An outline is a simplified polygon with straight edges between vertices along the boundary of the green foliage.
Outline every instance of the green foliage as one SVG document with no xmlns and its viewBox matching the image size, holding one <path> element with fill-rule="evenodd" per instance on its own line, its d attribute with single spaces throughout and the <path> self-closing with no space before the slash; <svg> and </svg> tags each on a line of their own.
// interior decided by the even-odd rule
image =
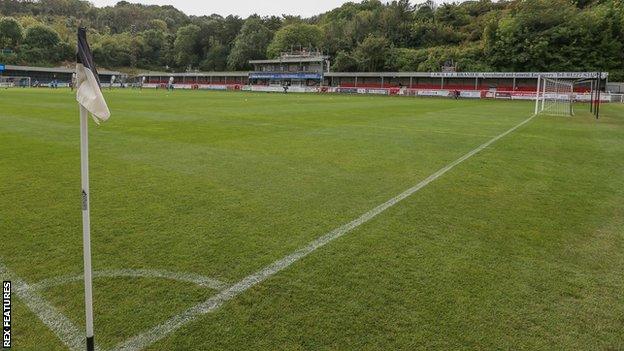
<svg viewBox="0 0 624 351">
<path fill-rule="evenodd" d="M 27 29 L 25 35 L 24 39 L 23 44 L 33 47 L 46 48 L 52 48 L 60 43 L 60 39 L 59 35 L 55 31 L 48 27 L 43 25 L 36 25 Z"/>
<path fill-rule="evenodd" d="M 142 53 L 140 62 L 142 66 L 148 66 L 157 65 L 159 61 L 166 52 L 167 48 L 167 36 L 166 32 L 159 29 L 149 29 L 139 34 L 140 37 L 145 46 L 145 49 Z"/>
<path fill-rule="evenodd" d="M 373 351 L 452 350 L 621 350 L 622 342 L 624 273 L 624 104 L 606 104 L 597 122 L 582 104 L 573 118 L 541 116 L 518 128 L 386 211 L 375 212 L 377 217 L 221 305 L 218 311 L 202 315 L 145 349 L 152 350 L 304 350 Z M 234 285 L 333 230 L 371 210 L 531 116 L 533 103 L 516 101 L 309 94 L 284 94 L 116 89 L 103 91 L 114 116 L 105 126 L 90 130 L 94 270 L 149 269 L 210 277 Z M 2 278 L 25 281 L 35 288 L 39 281 L 80 275 L 82 263 L 77 111 L 74 93 L 66 89 L 10 89 L 0 91 L 0 255 Z M 189 283 L 151 278 L 109 278 L 95 275 L 97 341 L 102 350 L 113 350 L 130 338 L 187 312 L 199 303 L 224 293 Z M 24 304 L 24 291 L 15 289 L 15 351 L 66 351 L 70 349 Z M 79 326 L 84 318 L 84 286 L 80 280 L 33 291 Z"/>
<path fill-rule="evenodd" d="M 550 0 L 530 0 L 517 3 L 506 16 L 502 18 L 497 27 L 492 22 L 487 26 L 485 43 L 489 61 L 495 67 L 507 70 L 526 70 L 530 71 L 559 70 L 597 70 L 622 67 L 621 55 L 623 48 L 621 38 L 622 30 L 619 26 L 615 10 L 609 5 L 598 5 L 590 11 L 583 11 L 582 15 L 576 15 L 579 11 L 574 5 L 564 0 L 557 0 L 555 4 Z"/>
<path fill-rule="evenodd" d="M 390 41 L 384 37 L 376 36 L 371 34 L 361 43 L 360 43 L 355 51 L 354 57 L 356 57 L 358 69 L 362 71 L 383 71 L 384 69 L 386 59 L 390 51 Z"/>
<path fill-rule="evenodd" d="M 276 32 L 272 41 L 268 47 L 267 52 L 269 57 L 277 57 L 281 52 L 288 51 L 292 49 L 297 49 L 301 47 L 306 48 L 316 48 L 320 47 L 323 39 L 323 32 L 318 26 L 301 23 L 297 23 L 295 24 L 287 25 Z"/>
<path fill-rule="evenodd" d="M 4 17 L 0 19 L 0 49 L 5 48 L 14 48 L 22 41 L 23 37 L 23 31 L 22 27 L 18 21 L 14 18 L 10 17 Z"/>
<path fill-rule="evenodd" d="M 233 70 L 246 69 L 250 68 L 248 61 L 252 59 L 259 59 L 266 58 L 266 51 L 273 35 L 271 31 L 263 22 L 260 18 L 252 16 L 246 20 L 234 42 L 234 44 L 229 56 L 227 64 L 228 68 Z"/>
<path fill-rule="evenodd" d="M 458 6 L 455 4 L 445 3 L 436 10 L 435 15 L 435 20 L 440 23 L 449 25 L 456 28 L 464 26 L 469 23 L 470 19 L 466 9 L 464 7 Z"/>
<path fill-rule="evenodd" d="M 99 27 L 105 27 L 113 33 L 118 33 L 129 32 L 133 29 L 140 31 L 148 29 L 154 29 L 156 25 L 162 29 L 162 23 L 154 22 L 154 20 L 159 20 L 164 22 L 169 30 L 175 31 L 180 27 L 189 23 L 189 18 L 185 14 L 171 6 L 151 6 L 139 4 L 134 4 L 124 1 L 119 1 L 115 6 L 98 9 L 95 13 L 95 20 L 93 24 Z"/>
<path fill-rule="evenodd" d="M 227 57 L 228 51 L 226 46 L 215 40 L 212 40 L 210 43 L 205 55 L 205 59 L 200 63 L 199 68 L 204 71 L 222 71 L 226 70 L 227 66 Z"/>
<path fill-rule="evenodd" d="M 280 52 L 309 47 L 321 50 L 331 56 L 334 70 L 348 71 L 359 70 L 438 70 L 445 59 L 454 59 L 460 70 L 535 71 L 611 71 L 615 80 L 624 70 L 624 3 L 620 0 L 477 0 L 437 5 L 431 0 L 416 4 L 406 0 L 348 2 L 328 12 L 307 19 L 290 15 L 263 17 L 253 15 L 246 19 L 235 16 L 188 16 L 171 6 L 151 6 L 120 1 L 114 6 L 98 8 L 83 0 L 46 0 L 34 1 L 0 0 L 0 42 L 0 46 L 12 49 L 15 53 L 2 58 L 6 62 L 54 65 L 73 58 L 68 47 L 75 47 L 75 30 L 79 23 L 90 28 L 92 46 L 98 48 L 96 59 L 100 65 L 115 67 L 127 65 L 158 70 L 213 69 L 249 70 L 248 60 L 277 56 Z M 26 43 L 25 34 L 33 26 L 39 31 L 45 25 L 50 41 L 41 46 Z"/>
<path fill-rule="evenodd" d="M 100 39 L 97 45 L 93 48 L 95 58 L 104 66 L 109 67 L 127 67 L 131 65 L 132 59 L 133 49 L 130 36 L 122 34 L 118 34 L 114 35 L 108 35 Z"/>
<path fill-rule="evenodd" d="M 416 5 L 414 16 L 416 21 L 425 21 L 432 20 L 435 15 L 435 2 L 432 0 L 427 0 L 420 4 Z"/>
<path fill-rule="evenodd" d="M 427 50 L 422 49 L 400 48 L 393 48 L 390 53 L 386 60 L 385 66 L 388 71 L 418 71 L 419 65 L 427 59 L 428 55 Z"/>
<path fill-rule="evenodd" d="M 0 52 L 0 62 L 7 64 L 18 64 L 20 63 L 19 56 L 14 52 Z"/>
<path fill-rule="evenodd" d="M 422 47 L 453 44 L 459 44 L 463 39 L 462 33 L 455 30 L 452 26 L 438 22 L 428 21 L 416 23 L 413 27 L 411 35 L 413 44 L 417 47 Z"/>
<path fill-rule="evenodd" d="M 56 61 L 66 59 L 67 50 L 67 46 L 62 44 L 60 37 L 54 30 L 44 25 L 39 24 L 29 27 L 26 31 L 20 50 L 20 55 L 22 59 L 27 58 L 30 62 L 41 63 L 49 61 Z"/>
<path fill-rule="evenodd" d="M 334 71 L 343 72 L 354 72 L 358 70 L 358 62 L 356 58 L 348 52 L 344 51 L 340 51 L 334 59 L 333 66 L 332 66 Z"/>
<path fill-rule="evenodd" d="M 150 21 L 149 20 L 148 28 L 154 30 L 160 31 L 162 32 L 166 32 L 168 28 L 167 27 L 167 23 L 164 21 L 160 19 L 154 19 Z"/>
<path fill-rule="evenodd" d="M 201 30 L 199 26 L 192 24 L 190 24 L 178 29 L 174 45 L 174 53 L 176 62 L 181 66 L 194 65 L 198 63 L 199 57 L 199 50 L 198 43 L 200 31 Z"/>
</svg>

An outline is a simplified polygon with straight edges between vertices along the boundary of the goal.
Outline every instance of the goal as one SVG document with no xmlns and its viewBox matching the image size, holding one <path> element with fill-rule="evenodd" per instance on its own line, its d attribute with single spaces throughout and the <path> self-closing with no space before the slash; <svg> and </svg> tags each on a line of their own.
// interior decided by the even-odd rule
<svg viewBox="0 0 624 351">
<path fill-rule="evenodd" d="M 611 93 L 610 96 L 610 100 L 611 102 L 620 103 L 624 103 L 624 94 L 617 94 Z"/>
<path fill-rule="evenodd" d="M 538 77 L 538 82 L 535 106 L 535 114 L 542 114 L 560 116 L 573 116 L 574 114 L 573 106 L 574 94 L 574 83 L 572 82 L 556 78 Z"/>
<path fill-rule="evenodd" d="M 26 87 L 30 87 L 31 85 L 31 78 L 29 77 L 23 77 L 15 76 L 17 77 L 9 76 L 0 76 L 0 88 Z"/>
</svg>

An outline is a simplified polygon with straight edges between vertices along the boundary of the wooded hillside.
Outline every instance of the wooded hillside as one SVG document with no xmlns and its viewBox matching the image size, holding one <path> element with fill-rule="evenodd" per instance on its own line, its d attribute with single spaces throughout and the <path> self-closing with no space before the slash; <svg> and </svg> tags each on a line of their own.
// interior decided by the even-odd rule
<svg viewBox="0 0 624 351">
<path fill-rule="evenodd" d="M 360 3 L 349 3 L 323 14 L 310 18 L 286 16 L 240 18 L 236 16 L 188 16 L 172 6 L 147 6 L 120 1 L 115 7 L 97 8 L 87 1 L 73 0 L 50 0 L 32 1 L 0 0 L 0 63 L 35 65 L 56 65 L 73 60 L 76 27 L 82 25 L 89 28 L 92 45 L 99 65 L 110 68 L 134 68 L 183 71 L 188 69 L 209 70 L 249 70 L 247 60 L 273 57 L 291 48 L 308 47 L 319 48 L 332 56 L 334 71 L 439 71 L 444 61 L 453 60 L 460 71 L 588 71 L 603 70 L 611 72 L 611 79 L 624 80 L 624 0 L 519 0 L 495 2 L 484 0 L 436 5 L 430 1 L 418 5 L 405 0 L 383 3 L 377 0 L 366 0 Z"/>
</svg>

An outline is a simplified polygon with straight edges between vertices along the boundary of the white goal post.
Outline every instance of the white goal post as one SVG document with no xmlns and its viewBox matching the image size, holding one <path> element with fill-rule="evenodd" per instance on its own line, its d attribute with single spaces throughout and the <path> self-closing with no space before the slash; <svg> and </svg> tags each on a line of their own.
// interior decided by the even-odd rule
<svg viewBox="0 0 624 351">
<path fill-rule="evenodd" d="M 543 114 L 559 116 L 573 116 L 574 114 L 573 108 L 574 94 L 574 82 L 564 80 L 557 78 L 550 78 L 539 76 L 537 85 L 535 107 L 535 114 Z"/>
<path fill-rule="evenodd" d="M 31 79 L 30 77 L 22 76 L 0 76 L 0 88 L 26 87 L 30 87 L 31 85 Z"/>
</svg>

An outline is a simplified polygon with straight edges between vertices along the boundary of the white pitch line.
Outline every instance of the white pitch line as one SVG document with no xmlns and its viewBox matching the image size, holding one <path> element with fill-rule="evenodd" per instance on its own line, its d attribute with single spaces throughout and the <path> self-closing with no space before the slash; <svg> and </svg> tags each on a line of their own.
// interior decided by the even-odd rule
<svg viewBox="0 0 624 351">
<path fill-rule="evenodd" d="M 458 165 L 481 151 L 490 145 L 531 121 L 537 115 L 533 115 L 527 119 L 503 133 L 493 138 L 434 173 L 416 185 L 397 195 L 386 202 L 365 213 L 356 219 L 335 229 L 313 241 L 306 246 L 265 267 L 259 271 L 248 276 L 237 283 L 223 290 L 206 301 L 188 309 L 182 313 L 173 317 L 161 324 L 118 345 L 114 351 L 136 351 L 144 349 L 204 314 L 209 313 L 217 309 L 225 303 L 238 295 L 288 267 L 318 249 L 369 221 L 375 217 L 421 189 L 440 177 Z"/>
<path fill-rule="evenodd" d="M 17 296 L 71 351 L 81 351 L 85 348 L 86 342 L 86 335 L 80 330 L 66 317 L 34 291 L 28 284 L 18 277 L 11 273 L 4 264 L 0 261 L 0 275 L 11 281 L 15 288 L 13 291 Z M 95 350 L 101 350 L 97 345 Z"/>
<path fill-rule="evenodd" d="M 171 280 L 181 282 L 186 282 L 194 284 L 198 286 L 217 290 L 221 290 L 226 287 L 226 284 L 218 280 L 191 273 L 180 273 L 162 270 L 142 269 L 121 269 L 117 270 L 113 270 L 93 271 L 93 278 L 154 278 Z M 80 282 L 83 280 L 83 274 L 78 275 L 58 277 L 47 279 L 30 285 L 30 289 L 35 290 L 40 290 L 69 283 Z"/>
</svg>

